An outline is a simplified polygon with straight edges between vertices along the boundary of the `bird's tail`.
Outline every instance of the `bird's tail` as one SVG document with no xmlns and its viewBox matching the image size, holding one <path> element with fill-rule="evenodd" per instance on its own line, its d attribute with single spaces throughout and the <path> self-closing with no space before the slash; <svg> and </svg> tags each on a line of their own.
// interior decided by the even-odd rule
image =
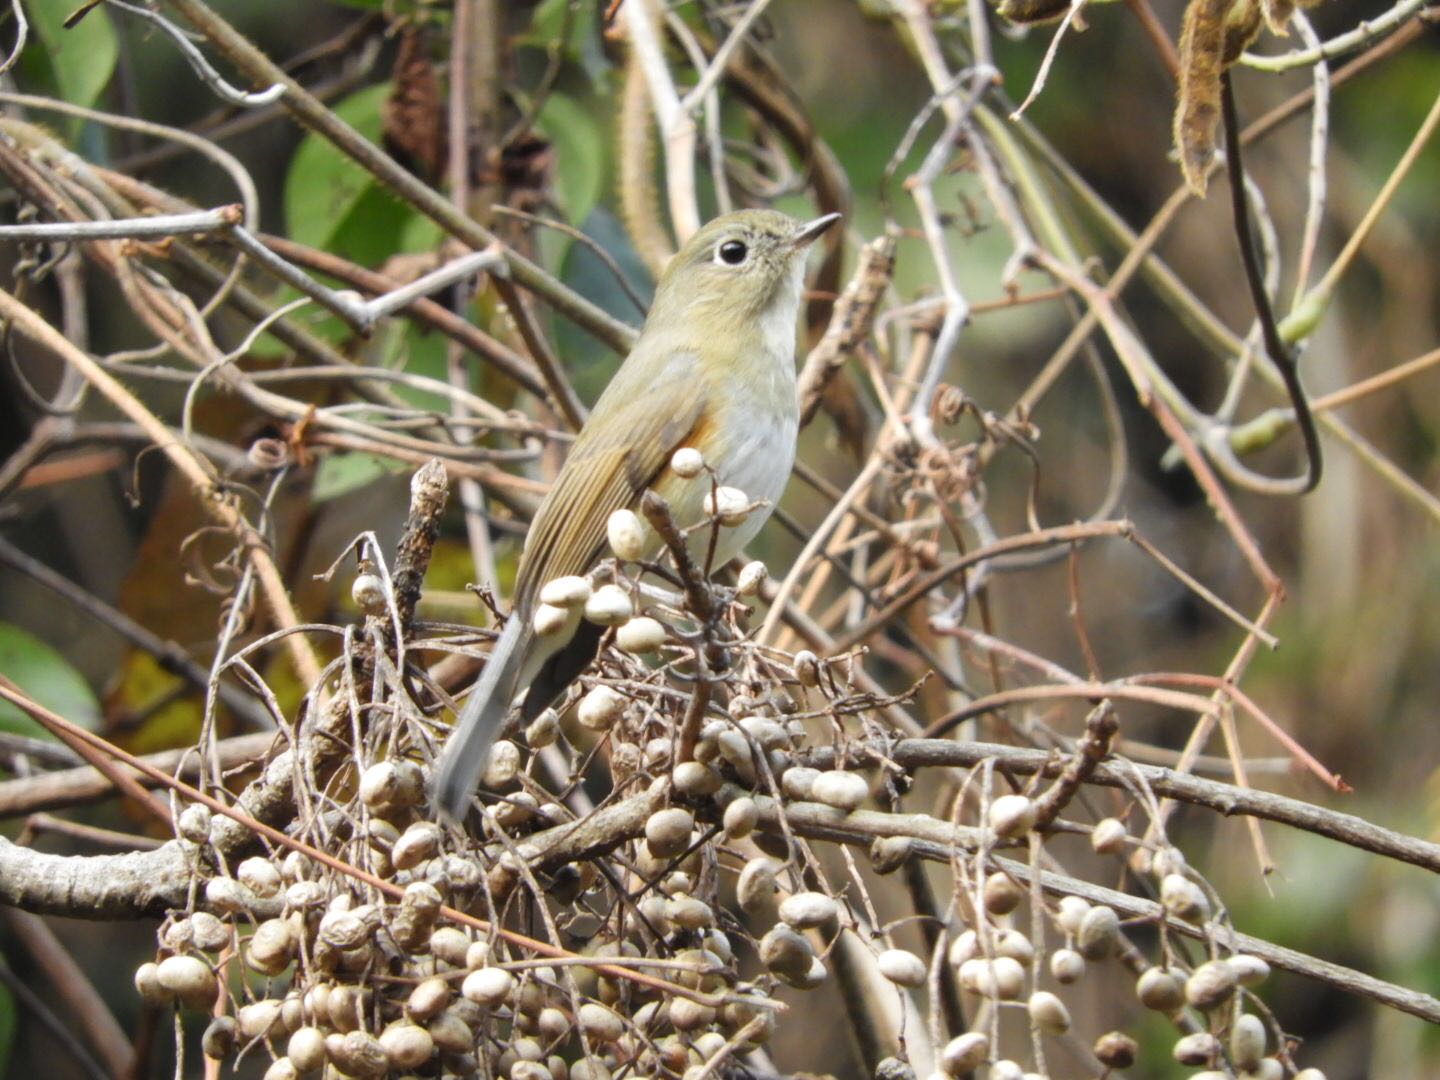
<svg viewBox="0 0 1440 1080">
<path fill-rule="evenodd" d="M 480 680 L 468 698 L 449 736 L 435 774 L 434 805 L 441 819 L 453 824 L 462 822 L 488 761 L 489 754 L 509 710 L 526 650 L 523 646 L 523 619 L 516 613 L 509 618 L 491 650 Z"/>
</svg>

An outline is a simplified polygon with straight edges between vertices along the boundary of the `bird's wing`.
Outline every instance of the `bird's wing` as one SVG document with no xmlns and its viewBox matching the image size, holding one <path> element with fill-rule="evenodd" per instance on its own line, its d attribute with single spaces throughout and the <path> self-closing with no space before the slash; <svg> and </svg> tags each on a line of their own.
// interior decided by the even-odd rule
<svg viewBox="0 0 1440 1080">
<path fill-rule="evenodd" d="M 561 576 L 586 573 L 604 553 L 607 519 L 616 509 L 631 508 L 667 465 L 675 449 L 693 442 L 706 414 L 706 400 L 694 353 L 675 353 L 658 365 L 646 364 L 643 356 L 632 354 L 607 388 L 580 433 L 560 473 L 538 511 L 527 537 L 515 588 L 516 609 L 528 608 L 545 582 Z"/>
</svg>

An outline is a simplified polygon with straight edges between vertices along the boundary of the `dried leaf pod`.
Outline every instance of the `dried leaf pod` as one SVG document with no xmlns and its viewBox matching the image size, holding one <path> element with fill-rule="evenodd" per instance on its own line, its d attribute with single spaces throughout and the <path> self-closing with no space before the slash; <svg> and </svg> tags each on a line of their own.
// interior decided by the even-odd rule
<svg viewBox="0 0 1440 1080">
<path fill-rule="evenodd" d="M 1197 968 L 1185 982 L 1185 998 L 1192 1007 L 1205 1011 L 1215 1008 L 1229 1000 L 1234 993 L 1238 983 L 1235 973 L 1226 961 L 1208 961 Z"/>
<path fill-rule="evenodd" d="M 1219 1042 L 1214 1036 L 1206 1032 L 1197 1032 L 1180 1038 L 1175 1043 L 1172 1052 L 1174 1058 L 1180 1064 L 1190 1066 L 1204 1066 L 1210 1064 L 1216 1060 L 1221 1050 Z"/>
<path fill-rule="evenodd" d="M 729 527 L 739 526 L 749 515 L 750 500 L 746 493 L 736 488 L 722 486 L 711 491 L 705 498 L 704 507 L 707 516 L 718 519 L 721 525 Z"/>
<path fill-rule="evenodd" d="M 736 593 L 741 596 L 750 596 L 756 593 L 762 584 L 769 576 L 768 568 L 764 562 L 757 560 L 748 563 L 743 567 L 737 576 L 736 583 Z"/>
<path fill-rule="evenodd" d="M 813 800 L 848 812 L 856 809 L 869 797 L 869 787 L 864 777 L 857 773 L 835 770 L 821 773 L 815 780 L 811 795 Z"/>
<path fill-rule="evenodd" d="M 1114 909 L 1106 905 L 1097 905 L 1089 910 L 1082 919 L 1076 933 L 1076 948 L 1088 961 L 1098 961 L 1108 958 L 1114 951 L 1119 941 L 1119 919 Z"/>
<path fill-rule="evenodd" d="M 1027 1002 L 1027 1010 L 1031 1019 L 1042 1032 L 1053 1035 L 1063 1034 L 1070 1029 L 1072 1021 L 1068 1009 L 1058 996 L 1048 991 L 1037 991 L 1030 996 Z"/>
<path fill-rule="evenodd" d="M 175 997 L 185 1007 L 198 1010 L 208 1010 L 214 1003 L 218 986 L 214 975 L 209 966 L 197 958 L 190 956 L 171 956 L 159 962 L 155 974 L 155 980 L 166 993 Z"/>
<path fill-rule="evenodd" d="M 1232 1061 L 1241 1071 L 1252 1072 L 1259 1068 L 1265 1051 L 1266 1033 L 1264 1025 L 1260 1018 L 1252 1014 L 1242 1014 L 1233 1022 L 1230 1034 L 1230 1045 Z"/>
<path fill-rule="evenodd" d="M 509 997 L 515 986 L 514 976 L 507 970 L 499 967 L 487 966 L 473 971 L 466 977 L 461 986 L 461 992 L 466 999 L 484 1007 L 491 1008 L 504 1003 Z"/>
<path fill-rule="evenodd" d="M 609 545 L 619 559 L 626 561 L 638 561 L 644 557 L 647 541 L 647 527 L 633 511 L 621 508 L 612 512 L 608 518 L 606 528 Z"/>
<path fill-rule="evenodd" d="M 1079 981 L 1084 976 L 1086 969 L 1086 960 L 1078 953 L 1069 949 L 1060 949 L 1051 954 L 1049 965 L 1052 976 L 1063 985 L 1069 985 Z"/>
<path fill-rule="evenodd" d="M 997 836 L 1012 839 L 1024 836 L 1034 825 L 1037 813 L 1034 801 L 1024 795 L 1010 794 L 995 799 L 990 805 L 987 816 L 988 823 Z"/>
<path fill-rule="evenodd" d="M 877 965 L 881 974 L 888 980 L 900 986 L 909 987 L 917 987 L 924 984 L 927 973 L 925 963 L 916 955 L 906 950 L 898 949 L 887 949 L 878 954 Z"/>
<path fill-rule="evenodd" d="M 428 1061 L 435 1052 L 435 1043 L 431 1034 L 424 1028 L 407 1021 L 400 1021 L 387 1028 L 380 1034 L 378 1041 L 391 1068 L 398 1070 L 414 1069 Z"/>
<path fill-rule="evenodd" d="M 986 911 L 994 915 L 1007 915 L 1018 908 L 1024 897 L 1021 887 L 1002 871 L 995 871 L 987 877 L 982 890 L 984 904 Z"/>
<path fill-rule="evenodd" d="M 989 1057 L 990 1047 L 988 1036 L 979 1032 L 968 1032 L 951 1039 L 942 1049 L 940 1057 L 940 1065 L 945 1074 L 951 1077 L 959 1077 L 979 1067 Z"/>
<path fill-rule="evenodd" d="M 207 1057 L 216 1060 L 221 1060 L 229 1056 L 233 1051 L 237 1042 L 238 1026 L 234 1018 L 228 1015 L 222 1015 L 212 1019 L 202 1035 L 201 1044 L 202 1053 Z"/>
<path fill-rule="evenodd" d="M 653 652 L 659 649 L 667 640 L 667 629 L 657 620 L 648 616 L 640 616 L 631 619 L 617 629 L 615 641 L 617 647 L 626 652 L 641 654 Z"/>
<path fill-rule="evenodd" d="M 612 1009 L 594 1002 L 588 1002 L 581 1005 L 577 1015 L 578 1024 L 587 1035 L 600 1041 L 614 1043 L 624 1034 L 626 1027 L 624 1019 Z"/>
<path fill-rule="evenodd" d="M 287 1046 L 287 1056 L 300 1072 L 311 1072 L 319 1069 L 326 1063 L 325 1034 L 313 1025 L 297 1029 L 290 1037 Z"/>
<path fill-rule="evenodd" d="M 1150 1009 L 1168 1014 L 1173 1013 L 1184 1005 L 1184 986 L 1181 974 L 1175 970 L 1156 967 L 1152 967 L 1141 974 L 1136 985 L 1137 997 L 1144 1006 Z"/>
<path fill-rule="evenodd" d="M 759 953 L 762 963 L 773 973 L 788 980 L 803 980 L 809 972 L 814 953 L 807 939 L 788 925 L 780 923 L 770 929 L 759 942 Z"/>
<path fill-rule="evenodd" d="M 778 888 L 776 878 L 780 866 L 770 857 L 760 856 L 747 861 L 738 878 L 736 889 L 737 901 L 744 912 L 751 915 L 760 915 L 771 909 L 775 902 L 775 896 Z"/>
<path fill-rule="evenodd" d="M 692 447 L 682 447 L 674 452 L 670 461 L 670 468 L 679 476 L 686 479 L 694 478 L 704 471 L 705 465 L 703 455 L 699 450 Z"/>
<path fill-rule="evenodd" d="M 582 608 L 594 592 L 588 578 L 577 575 L 567 575 L 547 581 L 540 591 L 539 596 L 541 603 L 565 609 Z"/>
<path fill-rule="evenodd" d="M 826 894 L 818 892 L 799 892 L 788 897 L 779 905 L 779 918 L 796 929 L 818 928 L 829 924 L 837 917 L 839 909 L 836 901 Z"/>
<path fill-rule="evenodd" d="M 1091 833 L 1090 838 L 1092 849 L 1101 854 L 1115 854 L 1124 850 L 1125 842 L 1128 837 L 1128 831 L 1123 823 L 1118 818 L 1106 818 L 1096 824 Z"/>
<path fill-rule="evenodd" d="M 382 1078 L 389 1072 L 389 1061 L 378 1039 L 364 1031 L 355 1030 L 342 1034 L 332 1034 L 326 1038 L 327 1053 L 333 1063 L 343 1072 L 358 1078 Z"/>
<path fill-rule="evenodd" d="M 618 626 L 629 620 L 634 614 L 633 607 L 629 594 L 618 585 L 608 584 L 602 586 L 594 592 L 584 606 L 584 616 L 588 621 L 601 626 Z"/>
<path fill-rule="evenodd" d="M 1135 1039 L 1119 1031 L 1112 1031 L 1101 1036 L 1094 1044 L 1094 1053 L 1103 1064 L 1112 1069 L 1122 1069 L 1132 1067 L 1138 1055 L 1139 1048 Z"/>
<path fill-rule="evenodd" d="M 694 824 L 693 814 L 683 808 L 672 807 L 652 813 L 645 823 L 646 844 L 652 856 L 659 859 L 670 859 L 684 851 L 690 845 Z"/>
<path fill-rule="evenodd" d="M 742 839 L 752 833 L 758 823 L 759 813 L 758 806 L 754 800 L 746 795 L 732 801 L 725 809 L 722 821 L 724 831 L 727 837 L 732 840 Z"/>
<path fill-rule="evenodd" d="M 247 1040 L 269 1037 L 281 1033 L 281 1002 L 271 999 L 261 999 L 239 1007 L 236 1016 L 239 1032 Z"/>
<path fill-rule="evenodd" d="M 1197 884 L 1181 874 L 1172 873 L 1166 875 L 1161 882 L 1160 896 L 1162 904 L 1169 913 L 1188 922 L 1203 923 L 1209 916 L 1210 911 L 1209 902 L 1204 892 Z"/>
</svg>

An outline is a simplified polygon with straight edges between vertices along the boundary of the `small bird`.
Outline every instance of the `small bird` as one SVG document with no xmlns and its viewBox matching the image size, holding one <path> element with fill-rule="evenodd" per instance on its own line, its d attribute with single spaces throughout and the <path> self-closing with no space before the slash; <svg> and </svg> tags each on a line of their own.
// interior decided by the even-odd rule
<svg viewBox="0 0 1440 1080">
<path fill-rule="evenodd" d="M 461 822 L 488 761 L 489 751 L 517 695 L 523 692 L 519 715 L 526 724 L 553 702 L 596 656 L 604 628 L 579 620 L 570 634 L 537 635 L 532 622 L 541 589 L 553 579 L 587 573 L 605 554 L 609 516 L 618 509 L 636 510 L 647 488 L 665 498 L 682 527 L 704 519 L 709 478 L 682 479 L 669 466 L 676 449 L 697 449 L 718 481 L 772 507 L 783 491 L 793 464 L 798 426 L 795 350 L 806 251 L 841 215 L 831 213 L 803 224 L 777 211 L 743 210 L 716 218 L 697 231 L 666 266 L 640 337 L 588 417 L 526 536 L 509 617 L 448 739 L 436 775 L 434 799 L 441 818 Z M 769 516 L 768 508 L 753 512 L 737 527 L 720 530 L 713 565 L 719 568 L 743 548 Z M 659 550 L 659 539 L 649 538 L 649 554 Z"/>
</svg>

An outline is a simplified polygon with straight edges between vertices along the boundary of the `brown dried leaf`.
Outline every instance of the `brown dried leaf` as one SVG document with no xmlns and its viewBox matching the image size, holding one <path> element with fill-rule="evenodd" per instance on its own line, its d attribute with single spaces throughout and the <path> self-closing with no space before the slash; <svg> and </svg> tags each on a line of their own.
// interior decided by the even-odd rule
<svg viewBox="0 0 1440 1080">
<path fill-rule="evenodd" d="M 1226 18 L 1235 0 L 1190 0 L 1184 14 L 1179 45 L 1180 75 L 1174 127 L 1174 139 L 1187 185 L 1199 196 L 1204 197 L 1207 185 L 1206 173 L 1215 152 L 1221 105 L 1221 76 L 1225 66 L 1223 56 L 1226 44 Z"/>
<path fill-rule="evenodd" d="M 401 34 L 393 71 L 393 89 L 382 109 L 382 142 L 386 149 L 417 175 L 433 183 L 442 175 L 447 158 L 445 107 L 439 80 L 430 58 L 424 34 L 419 28 L 411 26 Z"/>
</svg>

